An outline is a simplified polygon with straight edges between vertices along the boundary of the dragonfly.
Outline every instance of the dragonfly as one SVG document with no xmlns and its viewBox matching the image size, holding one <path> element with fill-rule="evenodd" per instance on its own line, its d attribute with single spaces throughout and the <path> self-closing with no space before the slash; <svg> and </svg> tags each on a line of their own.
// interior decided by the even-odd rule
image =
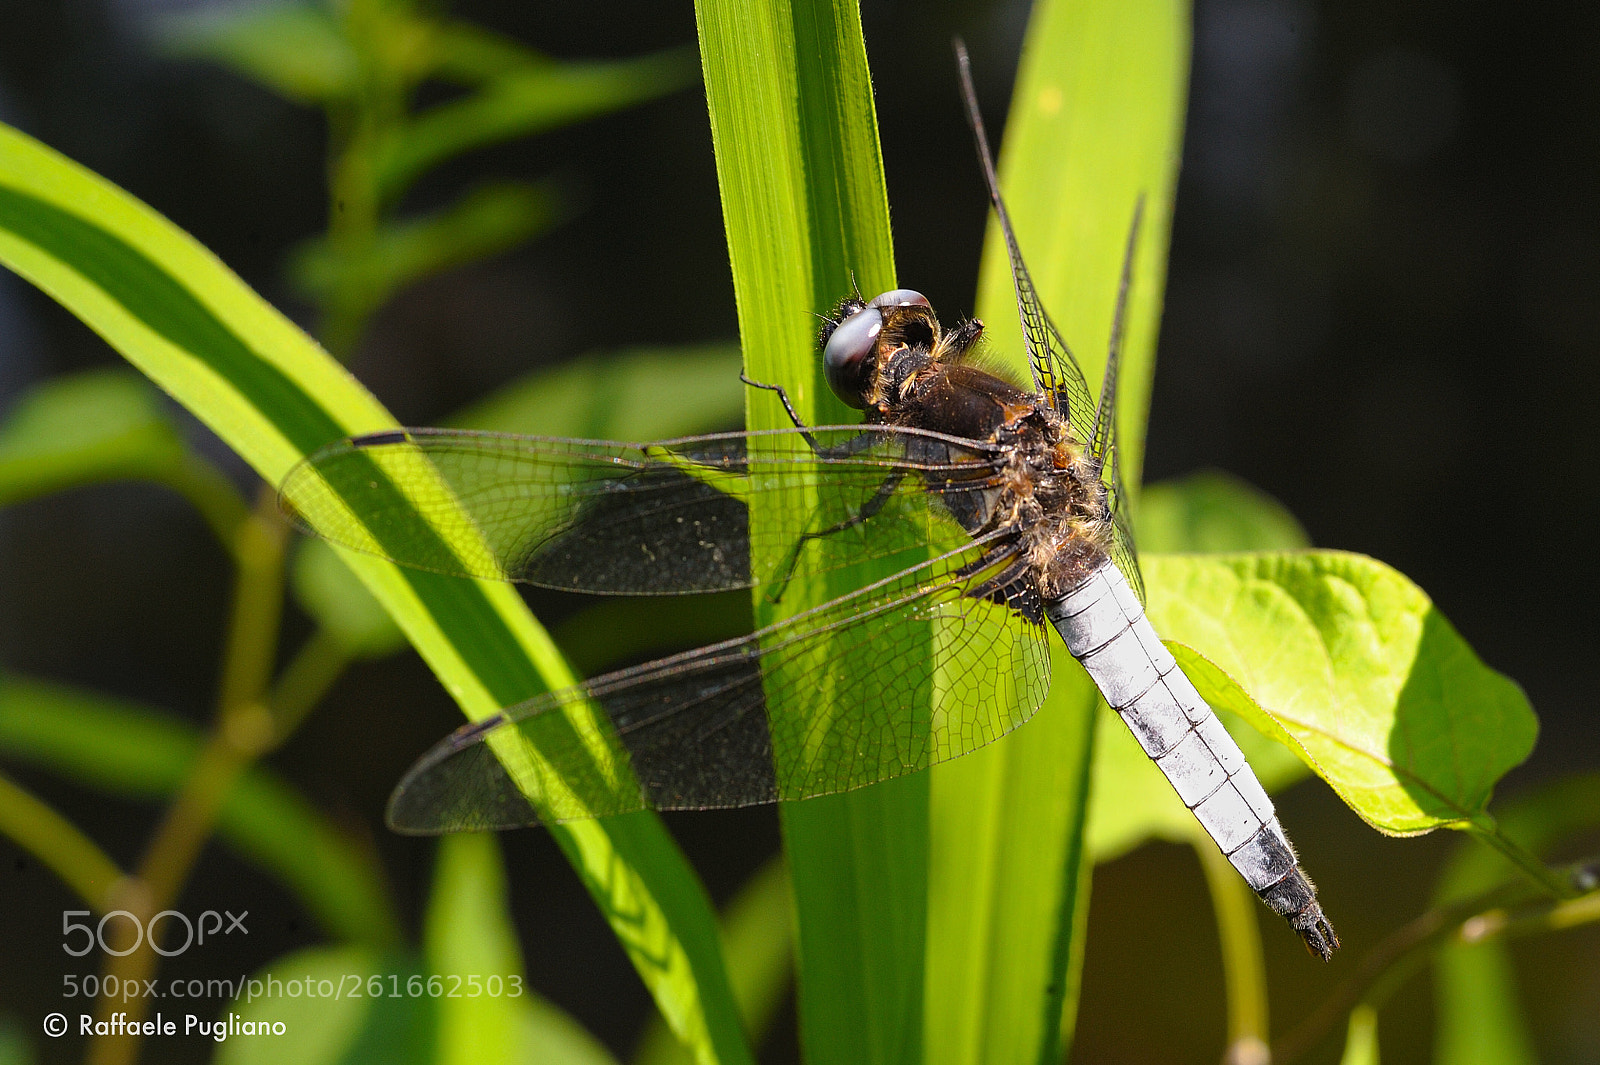
<svg viewBox="0 0 1600 1065">
<path fill-rule="evenodd" d="M 332 443 L 293 468 L 279 494 L 300 527 L 335 543 L 421 570 L 602 595 L 679 595 L 745 588 L 760 592 L 778 619 L 752 633 L 549 691 L 456 731 L 427 752 L 396 786 L 387 813 L 392 828 L 412 834 L 499 829 L 640 811 L 730 807 L 838 793 L 943 763 L 1000 738 L 1034 714 L 1048 692 L 1051 627 L 1245 881 L 1325 961 L 1340 944 L 1265 792 L 1236 744 L 1148 622 L 1116 448 L 1116 371 L 1143 202 L 1135 204 L 1098 400 L 1034 288 L 1002 197 L 964 51 L 957 50 L 963 90 L 985 182 L 1008 251 L 1032 388 L 974 360 L 985 327 L 974 319 L 944 330 L 925 296 L 908 288 L 841 301 L 818 335 L 825 379 L 841 400 L 864 413 L 861 425 L 805 426 L 782 386 L 744 379 L 781 400 L 793 426 L 635 444 L 431 428 L 380 431 Z M 799 583 L 843 591 L 818 606 L 782 614 Z"/>
</svg>

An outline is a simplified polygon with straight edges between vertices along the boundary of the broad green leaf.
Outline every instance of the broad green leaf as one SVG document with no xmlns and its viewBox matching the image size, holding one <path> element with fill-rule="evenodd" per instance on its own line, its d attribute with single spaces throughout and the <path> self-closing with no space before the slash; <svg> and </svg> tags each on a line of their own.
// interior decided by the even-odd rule
<svg viewBox="0 0 1600 1065">
<path fill-rule="evenodd" d="M 1122 5 L 1111 0 L 1049 0 L 1035 5 L 1000 157 L 1001 178 L 1016 234 L 1041 297 L 1095 387 L 1104 362 L 1128 229 L 1139 194 L 1147 197 L 1117 395 L 1124 474 L 1136 485 L 1165 274 L 1169 221 L 1185 110 L 1189 45 L 1188 7 L 1182 2 Z M 933 772 L 933 858 L 930 879 L 926 1048 L 929 1062 L 1057 1061 L 1071 1038 L 1087 911 L 1088 872 L 1083 833 L 1098 694 L 1058 642 L 1052 695 L 1033 721 L 1005 740 Z M 1012 282 L 997 227 L 991 221 L 977 306 L 995 350 L 1026 375 Z M 942 146 L 954 161 L 968 153 L 965 143 Z M 1001 132 L 997 116 L 988 115 L 991 137 Z M 951 85 L 954 71 L 934 83 Z"/>
<path fill-rule="evenodd" d="M 1279 502 L 1235 476 L 1212 470 L 1146 487 L 1139 500 L 1136 534 L 1140 551 L 1148 554 L 1291 550 L 1310 546 L 1309 538 L 1296 520 Z"/>
<path fill-rule="evenodd" d="M 784 385 L 802 418 L 814 425 L 856 420 L 827 389 L 814 348 L 815 314 L 826 312 L 857 283 L 874 293 L 893 287 L 894 271 L 879 145 L 858 8 L 845 0 L 697 0 L 696 9 L 704 76 L 747 373 L 755 380 Z M 853 792 L 780 807 L 793 878 L 799 926 L 801 1038 L 807 1060 L 814 1064 L 914 1061 L 920 1058 L 927 816 L 925 775 L 916 774 Z M 781 614 L 792 614 L 848 591 L 846 573 L 794 580 L 783 596 Z M 748 392 L 746 426 L 762 430 L 789 424 L 772 393 Z M 780 610 L 760 596 L 754 605 L 758 624 L 778 620 Z M 782 714 L 787 691 L 769 682 L 766 693 L 774 714 Z M 756 504 L 749 515 L 753 530 L 772 519 Z M 815 509 L 805 498 L 770 504 Z M 753 565 L 770 569 L 778 558 L 755 558 Z M 780 765 L 787 759 L 780 740 L 775 753 Z"/>
<path fill-rule="evenodd" d="M 1144 561 L 1152 621 L 1165 638 L 1184 644 L 1179 661 L 1199 687 L 1219 670 L 1249 693 L 1264 714 L 1248 706 L 1231 707 L 1269 735 L 1299 750 L 1306 762 L 1367 822 L 1390 835 L 1415 834 L 1443 826 L 1489 828 L 1485 808 L 1496 780 L 1528 755 L 1537 732 L 1536 720 L 1520 688 L 1482 663 L 1418 587 L 1390 568 L 1365 556 L 1321 551 L 1237 556 L 1163 556 Z"/>
<path fill-rule="evenodd" d="M 394 201 L 422 173 L 448 159 L 475 148 L 560 127 L 639 104 L 682 89 L 694 81 L 693 57 L 679 48 L 636 58 L 523 66 L 493 79 L 471 94 L 427 109 L 384 139 L 377 151 L 378 190 L 385 201 Z"/>
<path fill-rule="evenodd" d="M 166 798 L 182 786 L 203 742 L 194 727 L 150 709 L 91 693 L 10 675 L 0 680 L 0 749 L 7 757 L 43 767 L 95 789 L 136 798 Z M 382 947 L 399 939 L 398 925 L 380 871 L 368 849 L 339 830 L 271 770 L 257 766 L 246 771 L 219 813 L 218 832 L 231 848 L 287 885 L 331 935 Z"/>
<path fill-rule="evenodd" d="M 320 237 L 298 249 L 290 273 L 301 291 L 313 300 L 328 301 L 335 293 L 343 300 L 364 306 L 366 314 L 376 310 L 401 288 L 443 271 L 506 251 L 550 228 L 560 215 L 560 202 L 552 186 L 502 182 L 477 188 L 435 213 L 382 224 L 372 240 L 350 256 L 342 256 Z"/>
<path fill-rule="evenodd" d="M 0 127 L 0 261 L 55 297 L 212 429 L 274 485 L 308 452 L 340 437 L 394 426 L 393 419 L 336 363 L 182 231 L 129 195 L 12 129 Z M 708 1060 L 749 1060 L 717 951 L 714 919 L 700 883 L 654 816 L 643 814 L 551 830 L 610 919 L 625 948 L 675 1029 Z M 550 687 L 570 684 L 572 676 L 513 588 L 401 571 L 377 558 L 350 553 L 346 557 L 470 717 L 480 719 Z"/>
<path fill-rule="evenodd" d="M 355 90 L 359 61 L 329 10 L 319 3 L 285 1 L 217 6 L 166 16 L 153 22 L 154 32 L 164 51 L 176 57 L 212 60 L 227 65 L 243 76 L 291 100 L 306 104 L 320 104 L 345 97 Z"/>
</svg>

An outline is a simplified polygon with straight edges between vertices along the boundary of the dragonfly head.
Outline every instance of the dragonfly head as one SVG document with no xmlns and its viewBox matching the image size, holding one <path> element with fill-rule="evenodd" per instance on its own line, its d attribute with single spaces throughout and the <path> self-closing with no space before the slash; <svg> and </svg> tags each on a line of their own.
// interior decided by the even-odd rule
<svg viewBox="0 0 1600 1065">
<path fill-rule="evenodd" d="M 843 301 L 822 328 L 819 339 L 822 344 L 825 376 L 831 388 L 842 401 L 857 410 L 867 406 L 878 361 L 877 355 L 878 343 L 885 324 L 885 311 L 910 307 L 932 309 L 928 299 L 920 293 L 910 289 L 898 289 L 886 292 L 868 301 L 852 298 Z"/>
</svg>

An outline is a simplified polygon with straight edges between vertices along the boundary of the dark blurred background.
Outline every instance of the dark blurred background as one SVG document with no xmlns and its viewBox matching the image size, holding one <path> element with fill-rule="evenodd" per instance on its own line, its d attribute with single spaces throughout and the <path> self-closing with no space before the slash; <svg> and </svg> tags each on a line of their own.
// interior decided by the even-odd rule
<svg viewBox="0 0 1600 1065">
<path fill-rule="evenodd" d="M 1286 503 L 1318 545 L 1372 553 L 1417 580 L 1486 660 L 1525 686 L 1544 724 L 1535 756 L 1501 786 L 1502 796 L 1600 762 L 1596 525 L 1600 520 L 1600 239 L 1594 191 L 1600 156 L 1599 10 L 1588 4 L 1504 5 L 1198 0 L 1188 129 L 1149 434 L 1147 481 L 1215 466 L 1242 476 Z M 532 246 L 411 289 L 377 317 L 351 368 L 404 423 L 429 423 L 528 370 L 600 348 L 734 338 L 737 331 L 703 98 L 694 90 L 598 121 L 469 157 L 425 179 L 409 202 L 426 208 L 477 175 L 557 178 L 582 212 Z M 323 226 L 323 120 L 213 67 L 155 58 L 141 30 L 150 14 L 192 5 L 152 0 L 0 0 L 0 117 L 108 177 L 188 229 L 273 303 L 310 326 L 282 276 L 285 249 Z M 0 514 L 0 664 L 208 719 L 229 586 L 226 560 L 200 521 L 172 495 L 128 485 L 73 492 Z M 970 313 L 985 206 L 956 97 L 949 39 L 960 32 L 971 45 L 987 112 L 1003 114 L 1028 4 L 865 0 L 863 15 L 875 78 L 901 282 L 926 291 L 945 315 Z M 1215 1061 L 1224 1037 L 1215 937 L 1192 855 L 1155 845 L 1099 871 L 1076 1061 Z M 381 831 L 382 798 L 411 758 L 459 719 L 425 669 L 415 659 L 356 668 L 274 764 L 324 806 L 372 836 L 413 919 L 431 869 L 431 845 Z M 618 1049 L 627 1050 L 650 1008 L 645 993 L 546 836 L 524 831 L 505 840 L 532 982 Z M 1425 906 L 1435 870 L 1459 839 L 1384 840 L 1364 827 L 1319 785 L 1302 785 L 1281 805 L 1354 955 Z M 560 57 L 623 57 L 695 38 L 689 3 L 459 0 L 449 10 Z M 1600 1060 L 1600 938 L 1590 931 L 1517 946 L 1525 999 L 1545 1061 Z M 35 975 L 58 971 L 56 915 L 72 901 L 48 874 L 0 840 L 0 1008 L 33 1026 L 54 1000 Z M 0 273 L 0 409 L 41 378 L 118 361 L 102 342 L 26 283 Z M 185 903 L 249 905 L 264 919 L 245 968 L 319 936 L 291 899 L 213 846 Z M 725 898 L 777 845 L 771 812 L 672 818 L 714 894 Z M 18 771 L 124 863 L 137 859 L 155 808 L 118 802 Z M 1279 1029 L 1304 1015 L 1343 972 L 1309 964 L 1290 935 L 1265 925 Z M 1409 984 L 1383 1018 L 1384 1055 L 1395 1062 L 1426 1059 L 1431 1005 L 1425 976 Z M 1174 943 L 1142 918 L 1154 882 L 1165 906 L 1194 908 L 1194 940 Z M 794 1060 L 792 1024 L 768 1047 L 772 1060 Z M 1160 1016 L 1134 1013 L 1152 993 L 1174 1006 Z"/>
</svg>

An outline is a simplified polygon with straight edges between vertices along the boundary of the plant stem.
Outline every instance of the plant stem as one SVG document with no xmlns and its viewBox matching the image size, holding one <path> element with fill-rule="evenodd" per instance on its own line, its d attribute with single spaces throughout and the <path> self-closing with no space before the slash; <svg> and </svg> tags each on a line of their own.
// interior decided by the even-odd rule
<svg viewBox="0 0 1600 1065">
<path fill-rule="evenodd" d="M 283 570 L 287 530 L 277 513 L 274 493 L 263 487 L 250 518 L 238 527 L 232 547 L 238 568 L 214 726 L 190 774 L 154 834 L 134 879 L 122 883 L 114 903 L 133 914 L 143 926 L 177 897 L 212 830 L 221 807 L 241 771 L 274 742 L 273 722 L 261 698 L 270 677 L 282 608 Z M 147 936 L 136 951 L 107 959 L 104 983 L 113 987 L 138 986 L 155 972 L 157 957 Z M 90 1065 L 133 1065 L 140 1042 L 125 1032 L 96 1038 L 86 1058 Z M 144 1018 L 149 1000 L 142 996 L 124 1001 L 105 995 L 99 1004 L 100 1019 L 108 1019 L 115 1009 L 126 1013 L 130 1022 Z"/>
<path fill-rule="evenodd" d="M 351 651 L 328 629 L 319 628 L 301 647 L 281 673 L 267 700 L 273 719 L 273 747 L 288 739 L 341 675 L 352 659 Z"/>
<path fill-rule="evenodd" d="M 1551 868 L 1500 831 L 1498 825 L 1491 820 L 1487 825 L 1475 822 L 1468 825 L 1467 830 L 1476 838 L 1502 855 L 1550 895 L 1558 899 L 1574 899 L 1584 894 L 1587 888 L 1576 881 L 1572 875 Z"/>
<path fill-rule="evenodd" d="M 1191 841 L 1205 875 L 1217 923 L 1224 967 L 1228 1017 L 1228 1046 L 1223 1059 L 1226 1065 L 1265 1065 L 1269 1060 L 1267 1037 L 1269 1018 L 1266 976 L 1255 899 L 1232 865 L 1208 837 L 1198 836 Z"/>
<path fill-rule="evenodd" d="M 0 833 L 12 839 L 52 871 L 92 909 L 103 914 L 114 888 L 123 878 L 122 870 L 87 836 L 54 809 L 5 776 L 0 774 Z"/>
<path fill-rule="evenodd" d="M 1527 887 L 1520 883 L 1503 885 L 1481 896 L 1428 910 L 1392 933 L 1364 956 L 1356 972 L 1346 979 L 1318 1009 L 1272 1048 L 1271 1061 L 1276 1065 L 1289 1065 L 1321 1042 L 1353 1007 L 1365 1002 L 1376 1007 L 1399 983 L 1395 976 L 1406 976 L 1439 944 L 1488 911 L 1494 911 L 1516 899 L 1527 897 Z"/>
<path fill-rule="evenodd" d="M 185 498 L 203 518 L 221 543 L 230 550 L 235 546 L 240 526 L 249 518 L 250 510 L 233 484 L 208 460 L 186 449 L 180 457 L 163 471 L 162 481 Z"/>
</svg>

